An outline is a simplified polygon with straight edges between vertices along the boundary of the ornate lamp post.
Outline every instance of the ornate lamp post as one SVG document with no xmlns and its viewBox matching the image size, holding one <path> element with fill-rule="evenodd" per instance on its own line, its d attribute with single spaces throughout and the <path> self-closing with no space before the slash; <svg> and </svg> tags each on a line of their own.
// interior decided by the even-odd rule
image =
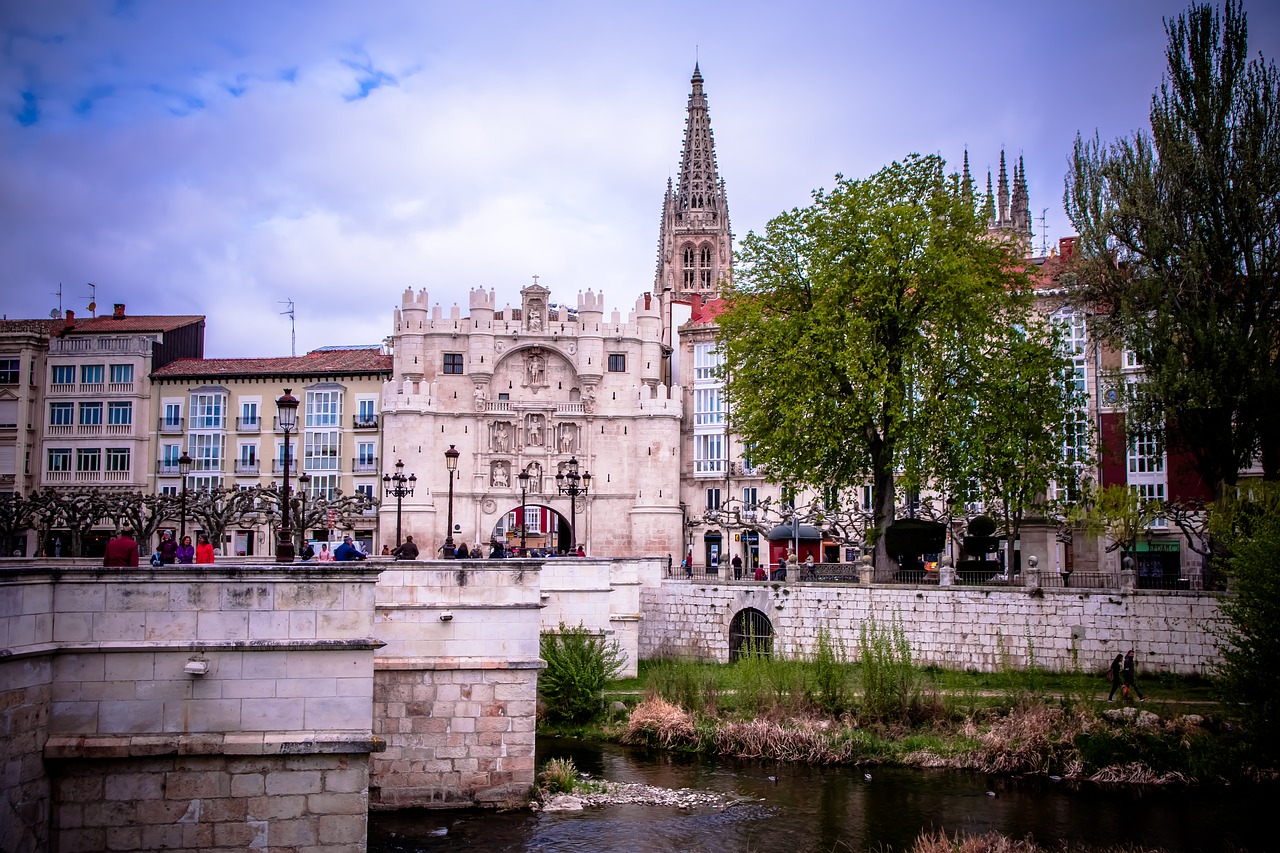
<svg viewBox="0 0 1280 853">
<path fill-rule="evenodd" d="M 453 531 L 453 481 L 460 453 L 452 443 L 444 453 L 449 480 L 447 533 L 444 545 L 444 558 L 451 559 L 455 557 L 455 548 L 452 535 Z"/>
<path fill-rule="evenodd" d="M 526 500 L 528 481 L 531 479 L 526 466 L 518 476 L 520 482 L 521 492 L 520 533 L 521 550 L 520 555 L 522 558 L 526 556 L 526 544 L 527 526 L 525 514 L 526 510 Z"/>
<path fill-rule="evenodd" d="M 298 481 L 300 501 L 299 532 L 302 543 L 299 548 L 304 545 L 307 537 L 306 532 L 307 521 L 306 510 L 307 497 L 312 478 L 309 474 L 305 472 L 298 476 Z"/>
<path fill-rule="evenodd" d="M 178 469 L 182 480 L 180 504 L 180 533 L 178 542 L 180 545 L 185 537 L 185 531 L 188 485 L 187 480 L 193 461 L 185 449 L 178 461 Z"/>
<path fill-rule="evenodd" d="M 277 543 L 276 563 L 292 563 L 294 559 L 293 535 L 289 509 L 290 497 L 290 458 L 289 435 L 296 428 L 299 400 L 291 395 L 290 390 L 286 388 L 283 395 L 276 400 L 278 415 L 278 423 L 285 436 L 284 445 L 282 503 L 282 514 Z"/>
<path fill-rule="evenodd" d="M 569 496 L 571 500 L 571 548 L 575 548 L 578 544 L 576 533 L 576 499 L 579 495 L 586 496 L 589 492 L 591 476 L 589 472 L 579 473 L 579 463 L 575 455 L 566 465 L 565 472 L 556 474 L 557 489 L 560 494 Z"/>
<path fill-rule="evenodd" d="M 383 479 L 385 495 L 396 498 L 396 532 L 395 537 L 396 547 L 400 547 L 401 541 L 402 500 L 406 496 L 413 496 L 416 483 L 416 475 L 411 473 L 407 477 L 404 473 L 405 464 L 400 459 L 395 466 L 396 471 L 394 475 L 384 474 Z"/>
</svg>

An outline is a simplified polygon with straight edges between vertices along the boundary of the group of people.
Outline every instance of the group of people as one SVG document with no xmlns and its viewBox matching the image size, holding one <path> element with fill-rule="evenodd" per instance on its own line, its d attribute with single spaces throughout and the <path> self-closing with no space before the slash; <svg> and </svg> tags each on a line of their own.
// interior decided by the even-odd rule
<svg viewBox="0 0 1280 853">
<path fill-rule="evenodd" d="M 315 559 L 319 562 L 342 561 L 358 561 L 366 559 L 368 555 L 355 544 L 350 535 L 344 536 L 342 544 L 330 551 L 327 543 L 321 543 L 321 550 L 317 553 L 310 542 L 305 542 L 299 554 L 300 561 L 305 562 Z"/>
<path fill-rule="evenodd" d="M 172 533 L 166 530 L 162 532 L 160 543 L 149 559 L 152 566 L 199 564 L 211 564 L 215 562 L 214 548 L 205 534 L 199 534 L 197 543 L 193 545 L 191 536 L 183 536 L 181 542 L 176 541 Z M 103 560 L 103 567 L 126 567 L 139 565 L 139 550 L 132 527 L 124 527 L 118 536 L 107 543 Z"/>
<path fill-rule="evenodd" d="M 1125 655 L 1117 654 L 1111 663 L 1108 678 L 1111 682 L 1111 689 L 1108 696 L 1108 701 L 1112 701 L 1118 688 L 1121 690 L 1122 699 L 1128 700 L 1132 692 L 1140 701 L 1146 698 L 1136 684 L 1134 650 L 1130 649 Z"/>
</svg>

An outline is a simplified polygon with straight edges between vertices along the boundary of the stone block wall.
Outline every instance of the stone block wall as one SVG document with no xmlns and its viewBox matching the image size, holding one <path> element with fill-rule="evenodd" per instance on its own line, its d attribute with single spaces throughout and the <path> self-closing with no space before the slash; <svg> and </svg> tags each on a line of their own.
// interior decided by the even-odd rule
<svg viewBox="0 0 1280 853">
<path fill-rule="evenodd" d="M 660 578 L 665 562 L 657 559 L 611 560 L 588 559 L 548 560 L 542 567 L 541 594 L 543 609 L 541 623 L 543 631 L 554 631 L 562 624 L 571 627 L 582 626 L 608 640 L 617 642 L 625 657 L 623 677 L 636 676 L 639 657 L 640 590 L 644 577 Z"/>
<path fill-rule="evenodd" d="M 386 742 L 386 749 L 371 760 L 370 806 L 377 809 L 504 804 L 522 800 L 534 780 L 534 739 L 541 617 L 540 563 L 521 560 L 398 563 L 382 573 L 377 588 L 375 633 L 386 644 L 377 652 L 374 691 L 374 734 Z"/>
<path fill-rule="evenodd" d="M 1007 663 L 1018 668 L 1030 664 L 1054 670 L 1106 668 L 1114 654 L 1134 648 L 1144 670 L 1203 675 L 1219 656 L 1210 630 L 1220 619 L 1217 597 L 1207 593 L 1145 590 L 1132 592 L 893 585 L 843 585 L 790 583 L 688 583 L 672 581 L 642 588 L 641 658 L 686 654 L 724 662 L 728 660 L 730 625 L 735 615 L 747 607 L 761 611 L 772 623 L 775 652 L 787 655 L 812 654 L 819 631 L 825 629 L 856 658 L 861 624 L 872 617 L 882 624 L 900 617 L 917 663 L 994 672 Z"/>
</svg>

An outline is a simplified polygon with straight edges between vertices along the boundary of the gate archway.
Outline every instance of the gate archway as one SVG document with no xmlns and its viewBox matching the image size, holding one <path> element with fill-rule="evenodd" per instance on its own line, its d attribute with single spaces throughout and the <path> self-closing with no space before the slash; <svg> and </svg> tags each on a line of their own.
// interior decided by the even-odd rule
<svg viewBox="0 0 1280 853">
<path fill-rule="evenodd" d="M 541 557 L 546 551 L 562 552 L 566 550 L 570 539 L 568 518 L 558 511 L 545 505 L 529 502 L 523 506 L 527 526 L 525 531 L 524 540 L 530 553 Z M 509 554 L 519 549 L 521 542 L 521 506 L 517 504 L 498 518 L 491 534 L 491 540 L 501 543 Z"/>
<path fill-rule="evenodd" d="M 773 639 L 773 627 L 768 617 L 760 610 L 753 608 L 746 608 L 736 613 L 731 622 L 729 640 L 729 660 L 733 662 L 747 656 L 757 656 L 770 657 L 772 653 Z"/>
</svg>

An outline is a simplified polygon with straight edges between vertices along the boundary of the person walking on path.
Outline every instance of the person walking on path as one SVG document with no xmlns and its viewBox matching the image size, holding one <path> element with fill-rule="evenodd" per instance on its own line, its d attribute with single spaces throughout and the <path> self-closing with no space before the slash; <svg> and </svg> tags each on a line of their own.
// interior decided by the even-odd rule
<svg viewBox="0 0 1280 853">
<path fill-rule="evenodd" d="M 199 534 L 195 552 L 195 560 L 196 564 L 213 564 L 215 561 L 215 556 L 214 549 L 206 534 Z"/>
<path fill-rule="evenodd" d="M 133 537 L 133 529 L 125 526 L 120 532 L 119 536 L 109 541 L 106 546 L 102 566 L 107 567 L 137 567 L 139 563 L 139 552 L 137 543 Z"/>
<path fill-rule="evenodd" d="M 179 564 L 189 565 L 194 563 L 195 557 L 195 550 L 190 536 L 184 536 L 181 543 L 178 547 L 176 553 L 176 562 Z"/>
<path fill-rule="evenodd" d="M 405 542 L 391 552 L 395 560 L 416 560 L 419 555 L 419 550 L 416 544 L 414 543 L 411 535 L 406 536 Z"/>
<path fill-rule="evenodd" d="M 1123 655 L 1117 654 L 1111 664 L 1108 677 L 1111 683 L 1111 687 L 1108 697 L 1108 701 L 1112 701 L 1115 693 L 1121 684 L 1122 676 L 1121 672 L 1122 668 Z"/>
<path fill-rule="evenodd" d="M 1130 649 L 1125 656 L 1122 668 L 1124 689 L 1122 695 L 1127 699 L 1131 690 L 1140 701 L 1146 699 L 1136 684 L 1135 677 L 1135 669 L 1134 650 Z"/>
<path fill-rule="evenodd" d="M 743 561 L 739 555 L 736 555 L 732 558 L 731 563 L 733 574 L 735 580 L 742 580 L 742 575 Z"/>
</svg>

